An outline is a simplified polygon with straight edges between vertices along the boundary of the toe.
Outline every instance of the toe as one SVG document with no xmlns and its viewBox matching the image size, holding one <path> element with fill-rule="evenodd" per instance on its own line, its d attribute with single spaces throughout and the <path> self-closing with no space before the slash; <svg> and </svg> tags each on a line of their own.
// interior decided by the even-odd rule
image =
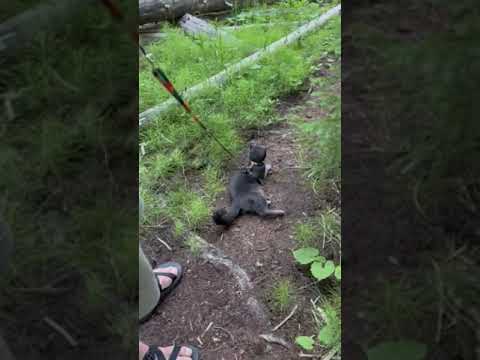
<svg viewBox="0 0 480 360">
<path fill-rule="evenodd" d="M 191 349 L 187 347 L 182 347 L 180 352 L 179 355 L 186 357 L 190 359 L 192 355 L 192 349 Z"/>
<path fill-rule="evenodd" d="M 156 275 L 160 284 L 162 289 L 164 289 L 171 285 L 172 281 L 172 279 L 166 276 L 158 275 Z M 178 275 L 178 269 L 174 267 L 168 267 L 164 268 L 159 268 L 155 270 L 154 269 L 154 273 L 163 272 L 165 273 L 169 273 L 174 275 Z"/>
</svg>

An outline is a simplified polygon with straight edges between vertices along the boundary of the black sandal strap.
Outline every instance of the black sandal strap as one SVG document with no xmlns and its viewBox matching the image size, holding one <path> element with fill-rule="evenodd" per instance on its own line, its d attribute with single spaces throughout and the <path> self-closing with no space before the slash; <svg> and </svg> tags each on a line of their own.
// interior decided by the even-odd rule
<svg viewBox="0 0 480 360">
<path fill-rule="evenodd" d="M 174 347 L 170 356 L 168 360 L 176 360 L 180 352 L 181 348 L 180 346 L 176 345 L 174 345 Z"/>
<path fill-rule="evenodd" d="M 167 360 L 163 354 L 158 348 L 159 347 L 150 346 L 147 353 L 145 354 L 144 359 L 145 360 Z"/>
</svg>

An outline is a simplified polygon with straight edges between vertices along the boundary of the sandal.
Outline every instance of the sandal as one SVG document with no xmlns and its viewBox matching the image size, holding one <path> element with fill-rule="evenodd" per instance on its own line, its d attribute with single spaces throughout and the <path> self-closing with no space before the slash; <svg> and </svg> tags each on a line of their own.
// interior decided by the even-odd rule
<svg viewBox="0 0 480 360">
<path fill-rule="evenodd" d="M 150 346 L 148 351 L 145 355 L 143 359 L 146 360 L 176 360 L 180 351 L 182 347 L 182 346 L 175 345 L 171 354 L 168 359 L 165 356 L 160 350 L 159 348 L 154 346 Z M 198 349 L 192 346 L 183 346 L 192 350 L 192 352 L 191 356 L 192 360 L 200 360 L 200 353 Z"/>
<path fill-rule="evenodd" d="M 160 300 L 159 302 L 163 301 L 177 286 L 181 280 L 183 275 L 183 269 L 181 265 L 175 262 L 166 262 L 157 267 L 153 272 L 157 280 L 161 293 Z M 164 276 L 170 278 L 172 281 L 170 285 L 164 289 L 162 289 L 160 282 L 158 278 L 160 276 Z M 177 269 L 177 275 L 160 271 L 160 270 L 169 267 L 173 267 Z"/>
<path fill-rule="evenodd" d="M 181 265 L 175 262 L 167 262 L 162 264 L 153 270 L 153 272 L 157 281 L 158 285 L 160 289 L 160 298 L 157 304 L 150 312 L 140 319 L 140 323 L 143 323 L 149 319 L 155 311 L 160 304 L 178 285 L 182 278 L 183 274 L 183 269 Z M 172 280 L 171 284 L 167 288 L 162 289 L 158 276 L 164 276 L 168 277 Z M 161 270 L 170 267 L 175 267 L 177 270 L 177 276 L 171 273 L 163 272 Z"/>
</svg>

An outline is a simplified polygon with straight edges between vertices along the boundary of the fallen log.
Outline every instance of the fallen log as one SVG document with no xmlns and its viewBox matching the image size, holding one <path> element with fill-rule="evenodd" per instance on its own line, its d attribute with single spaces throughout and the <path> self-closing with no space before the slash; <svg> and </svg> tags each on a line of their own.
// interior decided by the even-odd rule
<svg viewBox="0 0 480 360">
<path fill-rule="evenodd" d="M 222 37 L 229 40 L 234 40 L 232 36 L 225 32 L 211 25 L 206 21 L 193 16 L 187 13 L 180 19 L 179 24 L 186 34 L 190 35 L 194 37 L 202 34 L 211 37 Z"/>
<path fill-rule="evenodd" d="M 269 22 L 267 23 L 256 23 L 252 24 L 236 25 L 225 26 L 219 27 L 221 29 L 225 31 L 234 31 L 246 29 L 251 28 L 274 27 L 272 26 L 298 26 L 302 24 L 303 23 L 297 22 Z"/>
<path fill-rule="evenodd" d="M 227 43 L 232 44 L 238 44 L 239 40 L 230 33 L 222 30 L 210 24 L 206 21 L 193 16 L 189 14 L 186 14 L 180 19 L 179 24 L 186 34 L 191 36 L 195 38 L 201 35 L 206 36 L 210 38 L 220 38 Z"/>
<path fill-rule="evenodd" d="M 233 4 L 228 0 L 140 0 L 139 5 L 139 21 L 140 25 L 148 23 L 163 21 L 173 21 L 183 16 L 187 13 L 195 14 L 195 15 L 215 12 L 227 10 L 231 10 L 233 8 Z M 236 6 L 241 4 L 243 0 L 235 2 Z"/>
<path fill-rule="evenodd" d="M 233 75 L 243 70 L 262 59 L 268 55 L 273 53 L 279 49 L 292 43 L 304 36 L 315 30 L 327 22 L 332 17 L 339 14 L 341 10 L 341 5 L 337 5 L 319 17 L 304 25 L 299 28 L 285 37 L 273 43 L 267 47 L 255 53 L 215 75 L 203 82 L 185 91 L 182 95 L 185 99 L 190 99 L 208 88 L 222 85 Z M 139 116 L 139 125 L 142 126 L 148 123 L 157 117 L 173 108 L 178 102 L 172 98 L 159 105 L 142 112 Z"/>
<path fill-rule="evenodd" d="M 270 23 L 266 23 L 250 24 L 234 26 L 226 26 L 214 27 L 215 32 L 208 31 L 206 32 L 211 34 L 211 36 L 220 36 L 229 41 L 238 41 L 232 36 L 230 36 L 230 33 L 240 30 L 251 28 L 266 28 L 276 26 L 298 26 L 302 24 L 299 22 L 284 22 L 276 23 L 272 22 Z M 147 45 L 153 42 L 156 42 L 167 38 L 168 34 L 161 31 L 158 24 L 153 25 L 151 24 L 147 27 L 140 27 L 139 29 L 140 41 L 142 45 Z M 192 15 L 186 14 L 190 16 Z"/>
</svg>

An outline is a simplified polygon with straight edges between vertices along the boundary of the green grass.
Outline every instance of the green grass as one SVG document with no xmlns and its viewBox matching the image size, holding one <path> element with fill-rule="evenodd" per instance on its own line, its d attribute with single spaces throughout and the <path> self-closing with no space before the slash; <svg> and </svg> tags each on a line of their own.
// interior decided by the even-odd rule
<svg viewBox="0 0 480 360">
<path fill-rule="evenodd" d="M 166 73 L 175 86 L 180 90 L 190 87 L 225 69 L 227 65 L 232 64 L 267 46 L 294 30 L 296 25 L 282 25 L 270 26 L 262 31 L 257 27 L 238 30 L 231 33 L 238 41 L 229 42 L 220 38 L 209 39 L 204 37 L 192 38 L 184 35 L 183 30 L 170 26 L 164 26 L 163 31 L 166 35 L 166 40 L 148 46 L 148 51 L 156 59 L 157 63 Z M 151 76 L 150 68 L 146 63 L 145 59 L 141 59 L 141 69 L 139 77 L 140 103 L 140 112 L 169 98 L 169 94 L 164 91 L 158 91 L 158 81 Z M 289 5 L 285 3 L 282 8 L 290 8 L 290 12 L 279 12 L 273 16 L 269 16 L 268 21 L 280 23 L 287 20 L 292 13 L 296 21 L 305 22 L 326 11 L 331 5 L 323 6 L 313 3 L 303 5 L 300 12 L 296 9 L 294 4 Z M 259 13 L 255 16 L 248 16 L 245 12 L 246 23 L 264 23 L 266 18 Z M 240 13 L 237 18 L 241 17 L 243 13 Z"/>
<path fill-rule="evenodd" d="M 175 191 L 169 192 L 166 197 L 167 201 L 166 206 L 164 211 L 167 216 L 175 221 L 176 227 L 178 229 L 187 228 L 195 231 L 201 223 L 204 222 L 209 215 L 209 209 L 206 200 L 195 192 L 191 192 L 187 190 L 182 189 Z"/>
<path fill-rule="evenodd" d="M 379 292 L 369 293 L 373 315 L 372 327 L 379 329 L 378 339 L 406 337 L 420 340 L 435 349 L 439 344 L 446 344 L 444 354 L 446 358 L 472 358 L 476 356 L 473 349 L 479 321 L 465 313 L 479 306 L 472 299 L 478 299 L 478 287 L 473 274 L 478 273 L 478 250 L 472 239 L 479 237 L 469 227 L 468 223 L 477 223 L 478 211 L 480 169 L 476 160 L 480 154 L 478 143 L 479 126 L 477 104 L 472 98 L 480 69 L 474 50 L 479 24 L 474 14 L 469 10 L 478 3 L 471 0 L 455 2 L 440 0 L 433 7 L 414 1 L 365 7 L 363 11 L 375 26 L 368 27 L 364 19 L 352 28 L 353 45 L 363 52 L 364 59 L 351 69 L 353 73 L 369 74 L 368 89 L 364 87 L 366 77 L 357 80 L 352 76 L 352 85 L 362 91 L 369 106 L 367 116 L 369 123 L 369 143 L 375 145 L 374 151 L 381 152 L 379 158 L 390 164 L 385 185 L 391 184 L 389 202 L 394 210 L 413 199 L 415 206 L 398 213 L 394 217 L 418 218 L 410 231 L 430 233 L 433 226 L 440 230 L 431 241 L 429 236 L 419 236 L 411 253 L 402 253 L 412 263 L 417 263 L 415 273 L 410 270 L 395 284 L 388 278 L 378 284 Z M 411 21 L 422 19 L 421 38 L 416 43 L 401 37 L 392 42 L 392 24 L 399 19 L 396 6 L 413 9 Z M 441 26 L 435 21 L 438 11 L 442 12 L 442 17 L 453 19 Z M 385 21 L 372 20 L 383 17 Z M 420 254 L 417 249 L 426 249 Z M 466 274 L 467 267 L 472 277 Z"/>
<path fill-rule="evenodd" d="M 296 295 L 296 291 L 292 282 L 288 279 L 281 279 L 276 282 L 272 287 L 270 294 L 270 299 L 272 306 L 273 310 L 284 313 L 290 310 L 295 301 Z"/>
<path fill-rule="evenodd" d="M 133 161 L 125 153 L 136 154 L 131 140 L 112 118 L 108 109 L 129 102 L 128 84 L 135 83 L 136 74 L 129 71 L 135 64 L 131 56 L 122 56 L 111 62 L 112 53 L 129 53 L 132 44 L 127 34 L 120 34 L 112 23 L 108 14 L 93 6 L 80 12 L 60 34 L 40 33 L 30 47 L 20 53 L 20 62 L 13 64 L 2 61 L 0 93 L 11 91 L 19 95 L 12 103 L 16 118 L 8 120 L 3 107 L 0 114 L 2 121 L 0 149 L 0 191 L 2 195 L 0 210 L 9 224 L 16 242 L 16 251 L 11 272 L 0 277 L 1 288 L 17 287 L 40 288 L 63 274 L 78 274 L 81 279 L 78 301 L 71 305 L 71 313 L 80 315 L 71 319 L 79 329 L 86 325 L 83 320 L 93 315 L 99 321 L 95 333 L 110 336 L 112 328 L 100 326 L 107 320 L 110 324 L 123 315 L 107 299 L 115 299 L 127 306 L 136 307 L 138 272 L 138 267 L 132 265 L 131 254 L 138 251 L 136 242 L 138 226 L 136 204 L 132 203 L 130 208 L 117 205 L 125 200 L 111 183 L 123 184 L 118 169 L 111 169 L 105 162 L 105 155 L 114 158 L 121 156 L 124 162 Z M 1 291 L 0 302 L 16 313 L 18 304 L 37 307 L 40 313 L 51 305 L 52 300 L 41 296 L 21 297 L 22 293 Z M 17 7 L 12 4 L 2 5 L 2 11 L 9 6 L 9 15 L 26 8 L 32 1 L 24 1 Z M 5 326 L 22 329 L 22 314 L 17 314 L 18 318 Z M 101 23 L 106 27 L 100 31 L 96 26 Z M 130 3 L 123 0 L 122 6 L 128 7 Z M 133 329 L 137 322 L 129 320 Z M 92 97 L 99 92 L 105 96 Z"/>
<path fill-rule="evenodd" d="M 306 223 L 302 223 L 296 224 L 294 231 L 294 237 L 297 242 L 299 247 L 310 247 L 314 245 L 318 235 L 318 229 L 316 225 L 312 222 L 308 222 Z"/>
<path fill-rule="evenodd" d="M 318 332 L 317 340 L 320 346 L 327 349 L 336 349 L 340 350 L 341 346 L 341 298 L 339 289 L 332 289 L 328 295 L 322 297 L 320 301 L 314 306 L 313 313 Z"/>
<path fill-rule="evenodd" d="M 313 217 L 301 223 L 296 224 L 293 235 L 299 248 L 310 247 L 314 247 L 321 249 L 330 246 L 337 248 L 337 249 L 341 247 L 341 217 L 339 209 L 331 207 L 321 211 Z"/>
<path fill-rule="evenodd" d="M 318 192 L 328 189 L 333 189 L 339 191 L 341 184 L 341 97 L 339 92 L 336 88 L 340 82 L 340 64 L 338 61 L 330 71 L 330 75 L 326 78 L 321 78 L 313 83 L 321 88 L 312 94 L 319 107 L 326 112 L 325 117 L 309 122 L 304 122 L 294 121 L 297 125 L 303 145 L 302 150 L 302 161 L 308 169 L 306 175 L 311 182 L 314 190 Z"/>
<path fill-rule="evenodd" d="M 215 195 L 222 191 L 223 175 L 221 170 L 228 158 L 219 146 L 202 132 L 181 109 L 174 109 L 141 130 L 141 141 L 144 145 L 145 153 L 140 160 L 140 191 L 145 201 L 146 214 L 145 223 L 154 223 L 163 218 L 175 221 L 179 230 L 192 230 L 208 220 L 207 214 L 211 211 Z M 314 61 L 327 53 L 334 54 L 340 52 L 340 18 L 334 18 L 321 29 L 297 43 L 281 50 L 242 73 L 235 76 L 221 89 L 210 89 L 190 102 L 194 110 L 215 135 L 235 153 L 246 148 L 242 134 L 244 130 L 261 128 L 280 121 L 274 111 L 278 97 L 296 90 L 313 70 Z M 288 33 L 288 29 L 274 28 L 267 34 L 247 30 L 234 33 L 240 40 L 239 48 L 223 43 L 217 39 L 192 40 L 175 29 L 165 29 L 170 34 L 164 42 L 151 46 L 149 50 L 161 60 L 160 64 L 177 88 L 181 89 L 194 84 L 223 69 L 225 63 L 238 60 Z M 159 103 L 170 96 L 149 74 L 149 69 L 140 70 L 140 103 L 142 109 Z M 167 201 L 165 194 L 178 191 L 178 186 L 193 199 L 197 199 L 191 213 L 185 211 L 188 201 Z M 185 174 L 194 175 L 195 183 L 185 181 Z M 313 5 L 322 13 L 324 8 Z"/>
</svg>

